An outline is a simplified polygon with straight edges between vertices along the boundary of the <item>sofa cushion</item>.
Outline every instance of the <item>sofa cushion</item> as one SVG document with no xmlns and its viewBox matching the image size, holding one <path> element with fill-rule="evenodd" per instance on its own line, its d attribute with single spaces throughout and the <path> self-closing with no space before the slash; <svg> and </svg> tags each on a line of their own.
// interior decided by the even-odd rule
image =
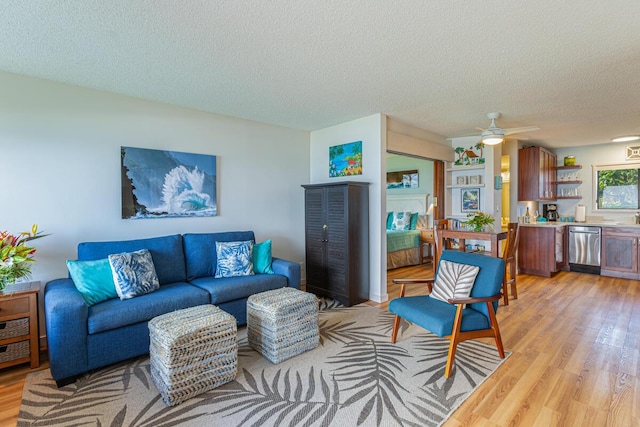
<svg viewBox="0 0 640 427">
<path fill-rule="evenodd" d="M 146 249 L 137 251 L 117 254 L 109 254 L 108 259 L 110 264 L 117 293 L 120 299 L 129 299 L 155 291 L 159 288 L 159 284 L 153 261 L 150 252 Z"/>
<path fill-rule="evenodd" d="M 266 241 L 259 243 L 254 244 L 252 252 L 253 264 L 254 272 L 258 274 L 274 274 L 272 267 L 272 240 L 266 240 Z"/>
<path fill-rule="evenodd" d="M 78 260 L 96 260 L 107 258 L 109 254 L 114 254 L 126 252 L 131 252 L 147 248 L 150 252 L 153 260 L 160 285 L 177 282 L 182 282 L 186 280 L 186 273 L 182 240 L 182 235 L 171 235 L 169 236 L 123 241 L 95 242 L 83 242 L 78 245 Z"/>
<path fill-rule="evenodd" d="M 209 292 L 211 300 L 211 304 L 218 304 L 234 300 L 245 298 L 253 294 L 265 291 L 287 286 L 287 279 L 284 275 L 260 275 L 242 276 L 222 278 L 206 277 L 194 279 L 191 283 Z"/>
<path fill-rule="evenodd" d="M 159 315 L 176 310 L 209 303 L 209 296 L 206 292 L 199 288 L 183 282 L 163 285 L 154 292 L 126 300 L 112 299 L 90 306 L 88 314 L 88 334 L 94 334 L 142 322 L 146 322 Z"/>
<path fill-rule="evenodd" d="M 216 242 L 249 241 L 255 241 L 255 239 L 253 231 L 239 231 L 237 232 L 205 233 L 197 233 L 185 234 L 183 237 L 186 266 L 186 276 L 188 281 L 202 277 L 215 276 L 217 262 L 216 247 Z"/>
<path fill-rule="evenodd" d="M 87 305 L 90 306 L 109 299 L 118 297 L 113 279 L 111 268 L 107 258 L 99 260 L 91 261 L 81 261 L 67 260 L 66 263 L 71 277 L 75 286 L 82 296 Z"/>
</svg>

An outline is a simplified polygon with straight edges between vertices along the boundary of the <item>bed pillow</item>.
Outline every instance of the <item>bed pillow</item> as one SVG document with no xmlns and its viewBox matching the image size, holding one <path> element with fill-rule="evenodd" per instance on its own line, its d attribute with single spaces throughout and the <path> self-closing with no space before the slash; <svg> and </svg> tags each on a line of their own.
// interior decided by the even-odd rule
<svg viewBox="0 0 640 427">
<path fill-rule="evenodd" d="M 415 230 L 417 225 L 418 219 L 418 214 L 417 212 L 415 213 L 411 213 L 410 221 L 410 225 L 409 229 L 411 230 Z"/>
<path fill-rule="evenodd" d="M 411 212 L 393 212 L 393 221 L 391 230 L 409 230 L 411 217 Z"/>
<path fill-rule="evenodd" d="M 252 251 L 253 245 L 253 241 L 237 241 L 235 242 L 216 242 L 217 263 L 216 268 L 215 278 L 254 275 L 253 266 Z"/>
<path fill-rule="evenodd" d="M 72 280 L 88 306 L 90 306 L 109 299 L 118 297 L 116 290 L 110 265 L 108 258 L 98 260 L 82 261 L 67 260 L 66 263 Z"/>
<path fill-rule="evenodd" d="M 139 251 L 115 254 L 110 254 L 108 258 L 112 273 L 117 293 L 121 300 L 129 299 L 155 291 L 159 288 L 159 282 L 150 252 L 146 248 Z"/>
<path fill-rule="evenodd" d="M 393 221 L 393 212 L 387 212 L 386 227 L 387 230 L 391 230 L 392 229 Z"/>
<path fill-rule="evenodd" d="M 272 267 L 272 240 L 266 240 L 266 241 L 259 243 L 254 244 L 252 250 L 253 269 L 254 273 L 261 274 L 274 274 Z"/>
<path fill-rule="evenodd" d="M 468 298 L 470 296 L 475 280 L 480 268 L 476 266 L 452 262 L 445 260 L 441 260 L 438 269 L 437 277 L 430 296 L 448 303 L 448 299 Z"/>
</svg>

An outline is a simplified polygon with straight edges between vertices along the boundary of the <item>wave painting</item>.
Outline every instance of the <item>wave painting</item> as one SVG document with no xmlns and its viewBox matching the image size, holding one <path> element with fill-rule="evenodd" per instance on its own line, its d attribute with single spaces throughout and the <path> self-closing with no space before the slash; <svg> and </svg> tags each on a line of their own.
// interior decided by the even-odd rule
<svg viewBox="0 0 640 427">
<path fill-rule="evenodd" d="M 217 215 L 216 186 L 216 156 L 128 147 L 121 147 L 122 212 L 122 218 L 200 217 Z"/>
</svg>

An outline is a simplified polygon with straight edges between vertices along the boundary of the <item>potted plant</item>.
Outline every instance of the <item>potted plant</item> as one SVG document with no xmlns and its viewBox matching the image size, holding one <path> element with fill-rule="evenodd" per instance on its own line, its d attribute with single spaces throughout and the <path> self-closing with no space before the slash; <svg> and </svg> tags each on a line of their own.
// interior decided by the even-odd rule
<svg viewBox="0 0 640 427">
<path fill-rule="evenodd" d="M 467 218 L 466 225 L 474 230 L 473 231 L 479 232 L 483 231 L 484 227 L 489 225 L 493 225 L 494 221 L 494 218 L 488 214 L 480 211 L 476 211 L 467 215 L 468 220 Z"/>
<path fill-rule="evenodd" d="M 34 224 L 30 232 L 22 232 L 16 235 L 9 234 L 7 231 L 0 232 L 0 292 L 4 290 L 8 284 L 13 284 L 18 279 L 31 277 L 31 263 L 35 261 L 33 256 L 36 250 L 35 248 L 26 245 L 27 242 L 47 235 L 38 232 L 38 225 Z"/>
</svg>

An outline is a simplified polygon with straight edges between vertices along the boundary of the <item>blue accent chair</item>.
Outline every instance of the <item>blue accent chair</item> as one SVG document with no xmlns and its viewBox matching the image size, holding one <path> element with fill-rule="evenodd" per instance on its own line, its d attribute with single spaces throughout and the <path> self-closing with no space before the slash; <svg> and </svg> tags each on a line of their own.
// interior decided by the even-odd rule
<svg viewBox="0 0 640 427">
<path fill-rule="evenodd" d="M 503 259 L 476 254 L 449 250 L 444 250 L 440 259 L 458 263 L 472 265 L 480 267 L 469 298 L 443 301 L 425 295 L 404 297 L 406 284 L 426 283 L 430 294 L 435 279 L 394 279 L 392 283 L 401 284 L 400 298 L 392 300 L 389 305 L 389 311 L 396 315 L 392 332 L 392 343 L 396 342 L 401 317 L 439 336 L 450 340 L 448 356 L 444 376 L 448 378 L 452 370 L 457 344 L 462 341 L 484 337 L 494 337 L 500 358 L 505 358 L 504 351 L 496 316 L 499 301 L 502 296 L 502 291 L 505 263 Z"/>
</svg>

